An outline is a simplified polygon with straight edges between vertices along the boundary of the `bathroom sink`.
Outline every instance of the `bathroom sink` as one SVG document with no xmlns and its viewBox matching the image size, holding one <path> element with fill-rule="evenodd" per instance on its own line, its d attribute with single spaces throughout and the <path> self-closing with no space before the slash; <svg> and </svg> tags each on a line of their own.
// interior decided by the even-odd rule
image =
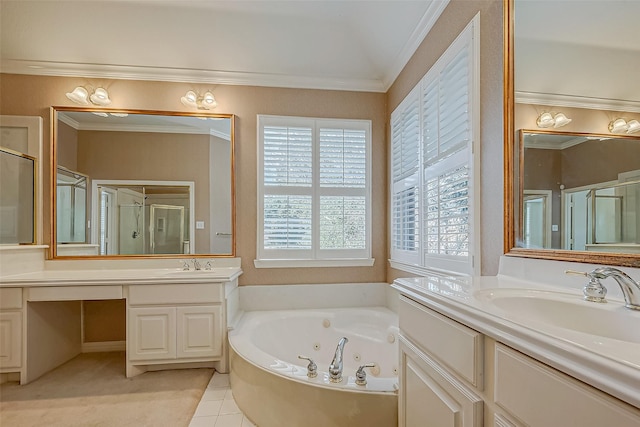
<svg viewBox="0 0 640 427">
<path fill-rule="evenodd" d="M 532 290 L 496 289 L 476 292 L 475 297 L 479 300 L 505 314 L 507 318 L 517 321 L 528 321 L 547 324 L 556 327 L 617 340 L 640 344 L 640 329 L 634 326 L 640 324 L 640 311 L 636 312 L 625 308 L 620 302 L 611 302 L 603 304 L 585 301 L 578 295 L 555 292 Z"/>
</svg>

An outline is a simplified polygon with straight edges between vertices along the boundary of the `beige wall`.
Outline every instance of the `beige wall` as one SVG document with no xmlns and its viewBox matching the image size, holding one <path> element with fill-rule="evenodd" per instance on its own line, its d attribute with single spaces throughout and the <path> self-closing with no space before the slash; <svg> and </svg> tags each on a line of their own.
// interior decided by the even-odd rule
<svg viewBox="0 0 640 427">
<path fill-rule="evenodd" d="M 388 92 L 387 105 L 387 120 L 391 113 L 409 92 L 414 87 L 478 12 L 480 13 L 480 116 L 481 170 L 481 240 L 482 248 L 481 275 L 493 275 L 497 273 L 499 257 L 503 252 L 503 81 L 503 1 L 454 1 L 448 5 L 435 25 L 401 73 Z M 405 277 L 411 274 L 388 268 L 387 280 L 390 281 L 397 277 Z"/>
<path fill-rule="evenodd" d="M 78 171 L 78 164 L 77 160 L 78 150 L 78 131 L 64 123 L 60 122 L 58 129 L 58 139 L 57 164 L 73 171 Z"/>
<path fill-rule="evenodd" d="M 240 285 L 263 284 L 373 282 L 385 281 L 387 260 L 386 217 L 387 190 L 386 181 L 387 164 L 386 155 L 386 115 L 384 94 L 341 91 L 310 90 L 157 82 L 15 75 L 3 74 L 0 79 L 0 114 L 37 115 L 44 118 L 45 166 L 49 161 L 49 106 L 74 106 L 64 95 L 80 84 L 101 85 L 108 89 L 112 101 L 111 108 L 141 109 L 175 111 L 192 111 L 180 103 L 180 98 L 189 89 L 213 89 L 218 105 L 215 112 L 236 114 L 236 180 L 237 256 L 241 257 L 244 273 L 240 278 Z M 257 123 L 256 118 L 258 114 L 364 119 L 372 120 L 373 213 L 373 256 L 376 260 L 373 267 L 346 268 L 256 269 L 253 264 L 256 253 L 256 201 L 257 197 L 256 154 Z M 49 168 L 45 167 L 45 200 L 48 199 Z M 45 211 L 48 218 L 49 203 L 45 202 Z"/>
</svg>

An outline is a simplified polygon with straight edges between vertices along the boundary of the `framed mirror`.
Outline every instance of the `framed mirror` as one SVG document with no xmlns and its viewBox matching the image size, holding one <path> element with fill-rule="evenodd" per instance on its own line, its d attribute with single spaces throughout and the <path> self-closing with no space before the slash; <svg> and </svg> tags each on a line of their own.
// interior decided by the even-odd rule
<svg viewBox="0 0 640 427">
<path fill-rule="evenodd" d="M 634 126 L 618 128 L 614 123 L 621 118 L 628 122 L 640 119 L 640 86 L 625 84 L 633 80 L 640 63 L 640 53 L 636 42 L 640 37 L 640 29 L 632 18 L 640 12 L 640 2 L 594 2 L 505 0 L 505 77 L 504 92 L 505 214 L 504 253 L 515 256 L 640 267 L 640 253 L 638 188 L 640 180 L 640 133 L 634 133 Z M 570 113 L 573 122 L 564 128 L 543 129 L 536 121 L 543 113 L 555 114 L 560 111 Z"/>
<path fill-rule="evenodd" d="M 235 257 L 234 131 L 234 115 L 199 113 L 192 114 L 156 111 L 94 109 L 90 108 L 52 107 L 51 170 L 52 196 L 52 258 L 157 257 Z"/>
</svg>

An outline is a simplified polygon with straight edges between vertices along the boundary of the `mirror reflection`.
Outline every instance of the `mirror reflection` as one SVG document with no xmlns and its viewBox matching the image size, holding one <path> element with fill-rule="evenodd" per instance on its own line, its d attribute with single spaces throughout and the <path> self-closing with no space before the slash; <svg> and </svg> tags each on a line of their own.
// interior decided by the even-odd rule
<svg viewBox="0 0 640 427">
<path fill-rule="evenodd" d="M 27 155 L 4 148 L 1 148 L 0 154 L 0 244 L 30 244 L 35 242 L 34 226 L 35 186 L 35 159 Z"/>
<path fill-rule="evenodd" d="M 53 146 L 57 160 L 55 202 L 55 230 L 56 256 L 148 256 L 174 254 L 233 256 L 233 146 L 232 115 L 200 114 L 194 116 L 147 111 L 94 110 L 56 107 Z"/>
<path fill-rule="evenodd" d="M 505 102 L 505 150 L 509 184 L 506 189 L 505 251 L 521 256 L 623 265 L 637 265 L 639 259 L 637 229 L 638 206 L 634 202 L 637 185 L 634 173 L 640 168 L 638 154 L 620 156 L 607 149 L 586 150 L 586 146 L 597 146 L 595 139 L 564 149 L 532 148 L 527 145 L 541 138 L 552 143 L 543 128 L 562 128 L 569 140 L 583 134 L 610 138 L 620 136 L 619 141 L 603 140 L 599 144 L 623 145 L 621 141 L 635 131 L 635 123 L 640 117 L 640 86 L 627 84 L 634 80 L 640 61 L 638 40 L 640 31 L 635 18 L 640 11 L 640 2 L 578 2 L 566 0 L 508 0 L 505 28 L 509 42 L 505 58 L 507 64 Z M 541 128 L 523 139 L 516 129 L 532 129 Z M 634 125 L 622 128 L 613 125 L 621 118 Z M 637 162 L 614 170 L 609 167 L 628 161 Z M 545 113 L 554 119 L 554 123 L 541 123 Z M 557 113 L 565 113 L 567 119 L 556 122 Z"/>
<path fill-rule="evenodd" d="M 521 130 L 519 134 L 523 158 L 520 189 L 523 188 L 521 246 L 527 248 L 559 249 L 584 251 L 640 253 L 640 137 L 565 133 Z"/>
</svg>

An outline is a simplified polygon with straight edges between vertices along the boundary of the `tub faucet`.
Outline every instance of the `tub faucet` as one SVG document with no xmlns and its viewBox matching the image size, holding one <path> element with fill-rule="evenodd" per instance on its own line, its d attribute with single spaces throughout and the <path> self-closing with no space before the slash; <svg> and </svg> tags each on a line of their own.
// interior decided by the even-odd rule
<svg viewBox="0 0 640 427">
<path fill-rule="evenodd" d="M 583 275 L 589 278 L 589 283 L 583 289 L 584 298 L 589 301 L 602 303 L 607 301 L 605 298 L 607 291 L 599 280 L 611 277 L 617 282 L 621 289 L 625 300 L 625 307 L 629 309 L 640 310 L 640 284 L 633 279 L 621 270 L 611 267 L 599 267 L 588 273 L 569 270 L 566 271 L 567 274 L 576 274 Z"/>
<path fill-rule="evenodd" d="M 343 355 L 344 347 L 348 340 L 346 337 L 342 337 L 339 342 L 336 349 L 334 357 L 328 369 L 329 371 L 330 382 L 337 383 L 342 382 L 343 360 Z"/>
</svg>

